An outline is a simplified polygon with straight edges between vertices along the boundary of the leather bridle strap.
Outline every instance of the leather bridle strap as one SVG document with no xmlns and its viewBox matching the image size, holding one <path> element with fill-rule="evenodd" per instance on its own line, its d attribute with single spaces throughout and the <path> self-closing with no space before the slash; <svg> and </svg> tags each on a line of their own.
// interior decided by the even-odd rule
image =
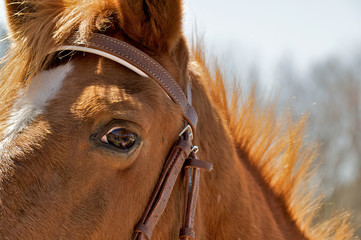
<svg viewBox="0 0 361 240">
<path fill-rule="evenodd" d="M 186 159 L 192 151 L 192 146 L 191 139 L 187 133 L 179 138 L 178 142 L 174 145 L 166 161 L 161 174 L 159 178 L 156 186 L 146 208 L 140 221 L 136 227 L 135 232 L 132 239 L 137 240 L 150 239 L 155 226 L 163 212 L 165 208 L 176 181 Z"/>
<path fill-rule="evenodd" d="M 189 157 L 186 161 L 184 165 L 186 172 L 186 182 L 190 184 L 187 184 L 185 190 L 185 200 L 183 218 L 183 226 L 180 231 L 180 236 L 179 234 L 181 240 L 188 239 L 195 239 L 194 221 L 194 217 L 196 209 L 197 198 L 198 196 L 199 186 L 200 168 L 208 171 L 212 171 L 212 164 L 197 158 L 196 151 L 192 151 Z"/>
<path fill-rule="evenodd" d="M 158 181 L 141 219 L 134 229 L 133 240 L 142 240 L 151 239 L 153 231 L 160 217 L 164 211 L 178 177 L 183 167 L 186 169 L 186 181 L 185 198 L 183 222 L 179 237 L 184 240 L 195 238 L 194 224 L 194 220 L 199 184 L 199 179 L 200 169 L 211 170 L 213 165 L 197 158 L 196 154 L 198 147 L 192 145 L 193 134 L 196 128 L 198 119 L 197 115 L 191 104 L 191 92 L 190 85 L 187 85 L 187 90 L 188 100 L 182 89 L 172 76 L 158 63 L 146 54 L 138 49 L 126 43 L 114 38 L 100 34 L 91 34 L 89 39 L 84 43 L 74 42 L 76 38 L 69 38 L 65 44 L 54 49 L 53 52 L 66 50 L 87 52 L 105 57 L 114 61 L 130 69 L 144 77 L 148 77 L 156 81 L 163 89 L 170 98 L 181 107 L 184 118 L 187 123 L 185 128 L 180 132 L 178 140 L 169 153 Z"/>
<path fill-rule="evenodd" d="M 108 58 L 121 64 L 129 68 L 144 77 L 148 77 L 155 80 L 163 89 L 171 99 L 181 107 L 185 119 L 191 126 L 194 132 L 196 130 L 198 119 L 198 117 L 194 109 L 188 101 L 187 98 L 182 89 L 173 77 L 155 60 L 140 50 L 122 41 L 102 34 L 92 33 L 86 43 L 78 42 L 74 43 L 75 38 L 73 37 L 69 38 L 65 43 L 65 45 L 60 46 L 55 49 L 57 51 L 68 50 L 88 52 Z"/>
<path fill-rule="evenodd" d="M 199 184 L 199 177 L 200 169 L 204 169 L 208 171 L 212 170 L 212 164 L 198 159 L 195 152 L 195 148 L 192 144 L 191 137 L 187 131 L 181 136 L 173 147 L 166 161 L 156 186 L 140 221 L 136 226 L 132 239 L 135 240 L 147 240 L 151 239 L 153 230 L 157 223 L 165 208 L 179 174 L 183 167 L 187 168 L 186 177 L 186 188 L 184 209 L 183 222 L 179 235 L 180 239 L 195 239 L 194 222 L 194 218 L 196 207 Z"/>
</svg>

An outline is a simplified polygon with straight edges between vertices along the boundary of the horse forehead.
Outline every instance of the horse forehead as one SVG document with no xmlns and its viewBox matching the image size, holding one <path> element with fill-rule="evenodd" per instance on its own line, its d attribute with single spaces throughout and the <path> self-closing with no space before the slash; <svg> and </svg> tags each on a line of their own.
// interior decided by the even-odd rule
<svg viewBox="0 0 361 240">
<path fill-rule="evenodd" d="M 82 118 L 85 117 L 95 117 L 98 113 L 107 112 L 110 114 L 125 115 L 131 115 L 133 118 L 139 115 L 145 114 L 147 112 L 151 111 L 154 107 L 153 105 L 148 103 L 146 93 L 140 92 L 134 94 L 130 92 L 122 86 L 111 84 L 102 84 L 100 85 L 90 85 L 84 87 L 71 105 L 71 109 L 70 110 L 72 114 Z"/>
<path fill-rule="evenodd" d="M 46 106 L 51 99 L 53 99 L 61 88 L 64 80 L 68 74 L 72 71 L 73 67 L 71 63 L 66 64 L 58 67 L 41 73 L 33 79 L 29 86 L 19 91 L 18 99 L 14 103 L 10 111 L 9 117 L 7 121 L 7 126 L 3 133 L 4 138 L 0 143 L 0 149 L 1 149 L 11 142 L 11 141 L 16 135 L 27 127 L 38 115 L 43 113 Z"/>
<path fill-rule="evenodd" d="M 166 94 L 163 90 L 154 80 L 140 76 L 132 71 L 118 64 L 106 59 L 88 54 L 86 58 L 78 57 L 72 60 L 73 70 L 67 75 L 59 92 L 55 98 L 46 109 L 46 115 L 51 122 L 55 124 L 70 123 L 80 122 L 90 124 L 94 130 L 112 120 L 117 119 L 133 122 L 139 125 L 143 132 L 144 136 L 149 133 L 152 125 L 157 124 L 164 124 L 165 119 L 181 119 L 180 109 Z"/>
<path fill-rule="evenodd" d="M 68 96 L 67 92 L 70 88 L 74 93 L 74 97 L 71 109 L 72 113 L 79 112 L 89 112 L 90 107 L 93 111 L 109 110 L 115 108 L 119 110 L 145 110 L 151 108 L 157 108 L 161 107 L 158 103 L 163 102 L 170 103 L 168 98 L 161 88 L 151 79 L 142 77 L 130 70 L 116 63 L 101 57 L 96 58 L 84 59 L 84 61 L 76 61 L 72 73 L 67 76 L 62 89 L 63 94 L 61 94 L 64 99 Z"/>
</svg>

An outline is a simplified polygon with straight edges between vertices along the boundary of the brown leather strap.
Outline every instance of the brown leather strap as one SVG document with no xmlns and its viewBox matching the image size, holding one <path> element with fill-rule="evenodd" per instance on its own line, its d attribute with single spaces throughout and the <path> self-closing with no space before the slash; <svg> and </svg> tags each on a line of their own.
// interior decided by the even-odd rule
<svg viewBox="0 0 361 240">
<path fill-rule="evenodd" d="M 199 177 L 200 169 L 188 168 L 186 171 L 186 180 L 188 184 L 187 185 L 185 189 L 185 204 L 183 216 L 183 226 L 180 232 L 179 237 L 179 238 L 183 240 L 194 239 L 195 237 L 194 223 L 194 219 L 199 188 Z"/>
<path fill-rule="evenodd" d="M 213 167 L 211 163 L 198 159 L 191 158 L 187 158 L 184 164 L 185 169 L 190 167 L 203 169 L 207 171 L 211 171 Z"/>
<path fill-rule="evenodd" d="M 185 160 L 189 155 L 192 148 L 192 144 L 188 134 L 183 134 L 179 139 L 172 149 L 167 159 L 163 170 L 151 197 L 140 221 L 137 226 L 133 235 L 132 239 L 137 240 L 151 239 L 152 233 L 156 225 L 166 206 L 171 193 L 178 176 L 183 166 Z M 143 231 L 144 228 L 147 231 Z"/>
<path fill-rule="evenodd" d="M 100 55 L 113 60 L 131 69 L 144 77 L 148 76 L 157 82 L 174 102 L 180 105 L 185 119 L 191 127 L 187 126 L 181 133 L 179 139 L 172 149 L 166 161 L 155 188 L 141 219 L 135 228 L 132 239 L 137 240 L 150 240 L 155 227 L 166 206 L 178 176 L 184 166 L 186 173 L 185 203 L 183 221 L 183 225 L 180 232 L 180 239 L 195 239 L 194 221 L 199 185 L 199 179 L 200 169 L 204 169 L 209 171 L 213 168 L 211 164 L 198 159 L 196 155 L 193 151 L 198 148 L 192 146 L 192 137 L 197 125 L 198 118 L 196 113 L 191 104 L 191 91 L 189 85 L 187 90 L 188 96 L 188 101 L 180 86 L 168 72 L 158 63 L 153 59 L 141 51 L 124 42 L 108 36 L 100 34 L 92 34 L 86 43 L 77 43 L 74 46 L 74 39 L 69 39 L 66 43 L 53 51 L 70 50 L 89 52 Z"/>
<path fill-rule="evenodd" d="M 185 190 L 185 204 L 183 218 L 183 226 L 180 232 L 179 236 L 181 240 L 190 240 L 195 239 L 194 220 L 199 189 L 199 183 L 200 169 L 197 167 L 190 167 L 186 169 L 186 179 L 187 183 Z M 189 158 L 189 162 L 193 160 L 198 163 L 197 158 L 196 153 L 192 152 Z M 210 163 L 211 167 L 212 169 L 212 165 Z"/>
<path fill-rule="evenodd" d="M 157 82 L 174 102 L 180 105 L 185 119 L 192 127 L 194 132 L 196 130 L 198 117 L 194 109 L 188 101 L 182 89 L 176 81 L 158 62 L 140 50 L 122 41 L 102 34 L 92 33 L 86 43 L 76 43 L 76 46 L 82 46 L 88 48 L 96 49 L 122 59 L 134 66 L 140 69 Z M 74 39 L 71 38 L 65 43 L 70 45 L 68 50 L 74 50 Z M 66 45 L 59 47 L 62 50 L 67 50 Z M 86 52 L 86 49 L 82 50 Z"/>
<path fill-rule="evenodd" d="M 148 228 L 148 226 L 144 224 L 137 224 L 135 227 L 134 231 L 135 233 L 133 234 L 143 234 L 146 239 L 150 240 L 152 235 L 152 230 Z"/>
<path fill-rule="evenodd" d="M 182 240 L 195 240 L 194 219 L 199 189 L 199 183 L 200 169 L 205 169 L 203 170 L 211 171 L 213 167 L 211 163 L 198 159 L 195 153 L 191 153 L 190 157 L 186 160 L 184 166 L 186 170 L 186 176 L 188 184 L 185 190 L 185 205 L 183 219 L 183 226 L 178 237 Z"/>
<path fill-rule="evenodd" d="M 180 235 L 179 233 L 180 239 L 182 239 L 189 238 L 193 240 L 194 238 L 195 240 L 195 230 L 191 228 L 185 227 L 183 227 L 180 231 Z"/>
</svg>

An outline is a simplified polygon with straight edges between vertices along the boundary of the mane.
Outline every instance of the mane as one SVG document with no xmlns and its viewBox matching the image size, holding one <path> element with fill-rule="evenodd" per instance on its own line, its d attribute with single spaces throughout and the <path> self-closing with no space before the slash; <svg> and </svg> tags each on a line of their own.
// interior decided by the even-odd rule
<svg viewBox="0 0 361 240">
<path fill-rule="evenodd" d="M 286 114 L 282 119 L 277 119 L 274 102 L 268 103 L 257 98 L 255 92 L 257 88 L 253 87 L 251 92 L 247 97 L 243 97 L 241 90 L 237 85 L 232 86 L 233 93 L 229 99 L 229 93 L 220 67 L 216 62 L 213 67 L 209 67 L 205 57 L 203 44 L 199 42 L 193 48 L 193 59 L 197 67 L 200 67 L 205 75 L 205 86 L 208 86 L 211 99 L 225 119 L 241 157 L 245 159 L 260 173 L 264 180 L 278 197 L 283 201 L 290 216 L 309 239 L 354 239 L 354 232 L 351 226 L 348 213 L 340 213 L 321 221 L 320 213 L 324 201 L 323 194 L 311 180 L 317 169 L 313 162 L 317 155 L 317 144 L 305 144 L 305 126 L 307 122 L 307 117 L 302 118 L 295 122 L 291 120 L 290 114 Z"/>
</svg>

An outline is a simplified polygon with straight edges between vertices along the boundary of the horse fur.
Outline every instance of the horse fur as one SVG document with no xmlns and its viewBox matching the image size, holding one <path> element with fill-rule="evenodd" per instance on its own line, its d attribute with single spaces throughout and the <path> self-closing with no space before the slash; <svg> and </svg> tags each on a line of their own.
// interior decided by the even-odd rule
<svg viewBox="0 0 361 240">
<path fill-rule="evenodd" d="M 308 186 L 311 163 L 316 153 L 313 148 L 303 145 L 303 132 L 305 120 L 287 126 L 287 121 L 276 122 L 273 106 L 266 110 L 260 107 L 254 94 L 242 103 L 236 90 L 232 102 L 228 103 L 223 79 L 217 67 L 215 78 L 210 74 L 200 47 L 196 47 L 190 57 L 186 42 L 181 32 L 182 4 L 180 0 L 169 1 L 155 0 L 109 0 L 105 1 L 95 0 L 80 1 L 68 0 L 7 0 L 7 7 L 12 45 L 2 67 L 0 77 L 1 104 L 0 129 L 2 135 L 9 126 L 7 120 L 21 91 L 27 91 L 31 83 L 40 79 L 36 75 L 57 65 L 48 54 L 51 49 L 63 43 L 67 37 L 77 31 L 77 41 L 84 41 L 91 32 L 100 32 L 121 39 L 145 51 L 158 61 L 168 70 L 184 89 L 187 81 L 192 82 L 193 104 L 199 116 L 199 124 L 195 140 L 200 149 L 199 157 L 212 162 L 215 168 L 210 174 L 202 174 L 196 221 L 197 239 L 351 239 L 352 235 L 346 218 L 334 218 L 326 223 L 313 226 L 313 218 L 319 205 L 310 193 Z M 171 103 L 155 83 L 144 79 L 108 60 L 96 56 L 77 53 L 68 60 L 75 67 L 64 80 L 63 88 L 44 106 L 45 110 L 34 118 L 1 153 L 0 207 L 1 211 L 0 236 L 5 239 L 25 238 L 30 239 L 50 238 L 71 239 L 112 239 L 129 237 L 146 204 L 162 167 L 163 162 L 182 125 L 182 116 L 178 107 Z M 121 161 L 106 153 L 101 154 L 89 146 L 89 133 L 114 118 L 113 113 L 120 118 L 132 118 L 142 127 L 142 131 L 130 124 L 130 128 L 142 132 L 142 137 L 147 143 L 142 147 L 143 151 L 128 157 L 120 157 Z M 178 180 L 166 209 L 154 233 L 154 239 L 172 239 L 177 236 L 182 205 L 180 201 L 184 183 Z"/>
</svg>

